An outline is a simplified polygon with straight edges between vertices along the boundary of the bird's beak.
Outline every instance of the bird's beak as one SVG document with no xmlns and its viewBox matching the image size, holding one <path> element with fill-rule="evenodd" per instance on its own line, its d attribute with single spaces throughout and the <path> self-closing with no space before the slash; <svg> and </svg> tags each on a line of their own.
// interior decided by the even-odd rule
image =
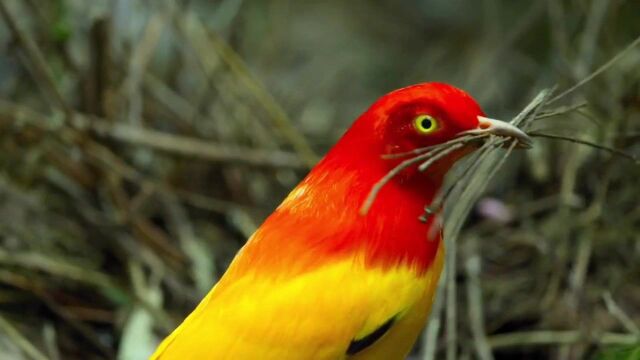
<svg viewBox="0 0 640 360">
<path fill-rule="evenodd" d="M 511 124 L 506 122 L 488 118 L 482 116 L 478 116 L 478 128 L 463 132 L 461 135 L 471 135 L 490 134 L 514 139 L 518 141 L 517 147 L 521 148 L 531 148 L 532 144 L 532 139 L 523 131 Z"/>
</svg>

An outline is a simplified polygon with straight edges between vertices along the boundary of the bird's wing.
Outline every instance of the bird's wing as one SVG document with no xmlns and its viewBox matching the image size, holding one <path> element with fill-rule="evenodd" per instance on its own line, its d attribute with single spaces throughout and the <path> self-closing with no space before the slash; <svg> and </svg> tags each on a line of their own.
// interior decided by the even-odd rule
<svg viewBox="0 0 640 360">
<path fill-rule="evenodd" d="M 418 274 L 411 268 L 401 267 L 378 269 L 367 268 L 354 258 L 333 262 L 290 278 L 264 276 L 248 273 L 231 281 L 221 281 L 207 296 L 179 328 L 164 341 L 152 359 L 168 360 L 179 359 L 276 359 L 280 360 L 315 359 L 399 359 L 409 351 L 427 316 L 442 264 L 442 248 L 432 266 L 426 273 Z"/>
</svg>

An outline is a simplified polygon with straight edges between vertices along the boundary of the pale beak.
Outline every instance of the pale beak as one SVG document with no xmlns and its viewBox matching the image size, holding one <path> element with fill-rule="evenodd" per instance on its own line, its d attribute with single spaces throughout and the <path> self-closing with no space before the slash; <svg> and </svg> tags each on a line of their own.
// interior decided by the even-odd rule
<svg viewBox="0 0 640 360">
<path fill-rule="evenodd" d="M 511 124 L 506 122 L 488 118 L 482 116 L 478 116 L 478 128 L 463 132 L 463 134 L 475 135 L 486 134 L 490 134 L 514 139 L 518 141 L 517 146 L 521 148 L 530 148 L 532 145 L 532 139 L 523 131 Z"/>
</svg>

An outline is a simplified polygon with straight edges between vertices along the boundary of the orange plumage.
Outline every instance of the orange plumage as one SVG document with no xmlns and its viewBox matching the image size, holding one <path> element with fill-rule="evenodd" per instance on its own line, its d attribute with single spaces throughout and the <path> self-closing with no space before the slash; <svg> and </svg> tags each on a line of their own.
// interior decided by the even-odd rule
<svg viewBox="0 0 640 360">
<path fill-rule="evenodd" d="M 473 150 L 473 146 L 466 146 L 446 156 L 424 173 L 408 168 L 381 189 L 370 209 L 364 215 L 359 211 L 373 186 L 401 160 L 381 157 L 442 143 L 468 131 L 492 131 L 480 107 L 466 93 L 449 85 L 437 83 L 425 83 L 401 89 L 384 96 L 354 122 L 352 126 L 324 158 L 265 221 L 237 255 L 225 274 L 187 319 L 161 344 L 152 358 L 165 360 L 180 359 L 402 359 L 410 350 L 427 318 L 443 261 L 443 247 L 437 222 L 431 217 L 425 222 L 418 220 L 442 185 L 443 177 L 456 160 Z M 523 137 L 514 129 L 508 129 L 514 136 Z"/>
</svg>

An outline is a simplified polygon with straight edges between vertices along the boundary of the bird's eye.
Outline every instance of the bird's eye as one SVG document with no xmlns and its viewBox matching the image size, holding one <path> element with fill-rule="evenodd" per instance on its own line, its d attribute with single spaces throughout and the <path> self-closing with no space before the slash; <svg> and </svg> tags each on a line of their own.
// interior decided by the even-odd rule
<svg viewBox="0 0 640 360">
<path fill-rule="evenodd" d="M 430 134 L 434 132 L 434 131 L 438 129 L 438 124 L 437 120 L 433 117 L 429 115 L 418 115 L 414 120 L 414 125 L 419 134 Z"/>
</svg>

